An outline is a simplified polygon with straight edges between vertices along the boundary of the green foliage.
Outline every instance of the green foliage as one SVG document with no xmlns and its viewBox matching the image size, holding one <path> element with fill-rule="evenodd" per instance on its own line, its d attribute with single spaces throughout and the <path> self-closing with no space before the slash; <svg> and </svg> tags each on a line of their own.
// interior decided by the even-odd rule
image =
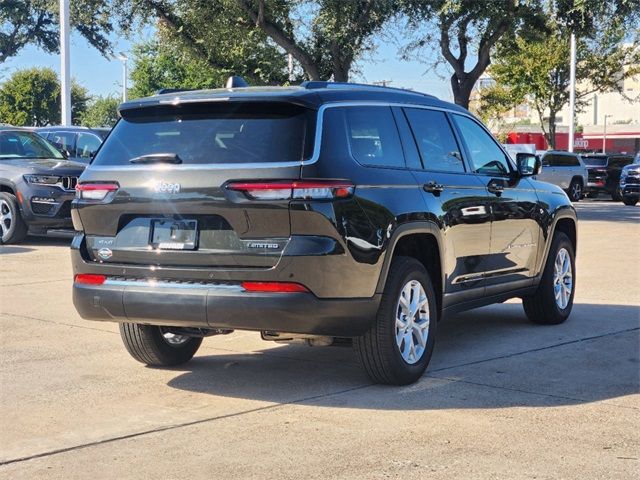
<svg viewBox="0 0 640 480">
<path fill-rule="evenodd" d="M 32 68 L 17 71 L 6 81 L 0 87 L 0 123 L 6 123 L 18 126 L 42 126 L 50 124 L 59 124 L 61 119 L 60 94 L 60 86 L 56 72 L 49 68 Z M 90 97 L 85 89 L 74 82 L 71 89 L 72 111 L 72 122 L 76 125 L 86 109 Z"/>
<path fill-rule="evenodd" d="M 570 54 L 569 30 L 556 22 L 549 22 L 546 33 L 536 38 L 517 36 L 506 39 L 498 45 L 496 60 L 490 69 L 490 74 L 496 82 L 495 87 L 482 92 L 481 109 L 483 116 L 494 117 L 520 103 L 527 103 L 536 111 L 548 142 L 553 148 L 555 141 L 555 116 L 569 101 L 570 66 L 568 61 Z M 592 20 L 599 26 L 587 37 L 579 38 L 577 42 L 577 54 L 576 77 L 578 85 L 576 93 L 576 106 L 579 110 L 585 103 L 585 97 L 595 92 L 617 91 L 624 95 L 622 80 L 640 73 L 640 50 L 637 43 L 627 43 L 634 26 L 628 23 L 629 16 L 621 18 L 615 13 Z"/>
<path fill-rule="evenodd" d="M 59 48 L 59 2 L 54 0 L 0 0 L 0 63 L 11 57 L 15 56 L 23 47 L 29 44 L 34 44 L 49 53 L 57 53 Z M 110 49 L 109 35 L 113 30 L 111 5 L 109 0 L 75 0 L 70 3 L 70 22 L 72 26 L 103 54 L 109 53 Z"/>
<path fill-rule="evenodd" d="M 299 66 L 294 78 L 347 80 L 354 62 L 373 47 L 371 39 L 397 10 L 398 2 L 387 0 L 260 0 L 176 0 L 172 2 L 162 2 L 154 0 L 116 0 L 124 17 L 131 19 L 158 19 L 160 41 L 174 41 L 192 54 L 192 58 L 201 60 L 217 71 L 244 75 L 252 84 L 284 84 L 289 79 L 286 54 L 291 54 Z"/>
<path fill-rule="evenodd" d="M 208 62 L 199 58 L 195 58 L 191 52 L 172 42 L 163 42 L 153 41 L 134 46 L 132 55 L 133 67 L 130 76 L 133 82 L 133 87 L 129 92 L 130 98 L 137 98 L 151 95 L 163 88 L 217 88 L 222 86 L 229 72 L 212 68 Z"/>
<path fill-rule="evenodd" d="M 531 30 L 543 29 L 544 19 L 542 8 L 543 0 L 493 0 L 489 1 L 467 0 L 402 0 L 403 10 L 408 19 L 408 30 L 413 38 L 404 49 L 404 57 L 422 58 L 426 50 L 429 56 L 435 49 L 439 54 L 437 63 L 446 62 L 452 71 L 450 80 L 455 103 L 468 108 L 472 88 L 491 63 L 494 46 L 503 36 L 521 32 L 524 36 Z"/>
<path fill-rule="evenodd" d="M 93 99 L 88 105 L 85 111 L 80 118 L 80 124 L 89 127 L 112 127 L 116 122 L 118 118 L 118 108 L 120 101 L 118 98 L 111 96 L 104 97 L 100 96 Z"/>
</svg>

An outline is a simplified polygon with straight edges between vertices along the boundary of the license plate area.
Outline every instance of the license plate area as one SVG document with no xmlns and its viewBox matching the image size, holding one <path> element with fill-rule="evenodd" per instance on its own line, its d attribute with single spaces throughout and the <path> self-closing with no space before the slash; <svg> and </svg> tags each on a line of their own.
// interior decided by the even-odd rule
<svg viewBox="0 0 640 480">
<path fill-rule="evenodd" d="M 158 219 L 151 220 L 150 238 L 149 243 L 152 248 L 164 250 L 193 250 L 197 248 L 198 236 L 197 220 Z"/>
</svg>

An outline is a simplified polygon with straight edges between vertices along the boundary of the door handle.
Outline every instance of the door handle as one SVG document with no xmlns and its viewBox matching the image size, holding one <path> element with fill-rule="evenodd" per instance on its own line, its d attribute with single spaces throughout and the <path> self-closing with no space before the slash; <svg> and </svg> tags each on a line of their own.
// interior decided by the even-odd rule
<svg viewBox="0 0 640 480">
<path fill-rule="evenodd" d="M 423 185 L 423 189 L 427 192 L 432 193 L 437 196 L 443 191 L 444 191 L 445 186 L 432 181 Z"/>
<path fill-rule="evenodd" d="M 504 192 L 504 185 L 502 185 L 498 183 L 491 183 L 486 187 L 489 192 L 499 196 Z"/>
</svg>

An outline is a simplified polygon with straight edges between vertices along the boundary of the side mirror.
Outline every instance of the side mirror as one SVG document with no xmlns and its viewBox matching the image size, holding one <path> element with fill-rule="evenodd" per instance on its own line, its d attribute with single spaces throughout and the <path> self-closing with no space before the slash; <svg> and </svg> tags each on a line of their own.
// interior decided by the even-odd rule
<svg viewBox="0 0 640 480">
<path fill-rule="evenodd" d="M 541 162 L 539 158 L 534 154 L 528 153 L 517 153 L 516 157 L 516 161 L 519 175 L 523 177 L 536 175 L 540 173 L 542 168 Z"/>
</svg>

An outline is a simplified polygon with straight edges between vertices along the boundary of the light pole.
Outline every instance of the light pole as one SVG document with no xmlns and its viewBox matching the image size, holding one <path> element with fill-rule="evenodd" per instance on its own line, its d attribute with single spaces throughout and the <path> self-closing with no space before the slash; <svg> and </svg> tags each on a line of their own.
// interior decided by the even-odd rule
<svg viewBox="0 0 640 480">
<path fill-rule="evenodd" d="M 122 101 L 125 102 L 127 101 L 127 79 L 128 75 L 127 66 L 128 57 L 122 52 L 119 52 L 116 58 L 122 62 L 123 66 L 123 73 L 122 82 L 123 88 L 122 97 Z"/>
<path fill-rule="evenodd" d="M 60 50 L 61 72 L 61 124 L 64 126 L 71 125 L 70 71 L 69 40 L 69 0 L 59 0 L 60 32 Z"/>
<path fill-rule="evenodd" d="M 614 115 L 607 114 L 609 115 L 604 115 L 604 130 L 603 134 L 602 153 L 605 154 L 606 152 L 606 148 L 607 122 L 607 118 L 609 118 L 613 116 Z"/>
<path fill-rule="evenodd" d="M 576 71 L 576 41 L 575 34 L 571 32 L 570 43 L 570 81 L 569 88 L 570 92 L 569 105 L 569 128 L 568 151 L 573 153 L 574 149 L 575 125 L 575 93 Z"/>
</svg>

